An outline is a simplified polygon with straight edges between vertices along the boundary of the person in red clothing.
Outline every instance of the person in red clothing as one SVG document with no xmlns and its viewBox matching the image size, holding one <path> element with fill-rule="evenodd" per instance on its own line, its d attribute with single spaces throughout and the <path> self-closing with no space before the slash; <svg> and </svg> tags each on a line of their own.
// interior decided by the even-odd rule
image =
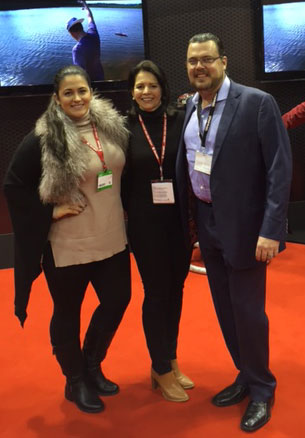
<svg viewBox="0 0 305 438">
<path fill-rule="evenodd" d="M 282 119 L 286 128 L 291 129 L 299 126 L 305 123 L 305 101 L 294 107 L 289 111 L 282 115 Z"/>
</svg>

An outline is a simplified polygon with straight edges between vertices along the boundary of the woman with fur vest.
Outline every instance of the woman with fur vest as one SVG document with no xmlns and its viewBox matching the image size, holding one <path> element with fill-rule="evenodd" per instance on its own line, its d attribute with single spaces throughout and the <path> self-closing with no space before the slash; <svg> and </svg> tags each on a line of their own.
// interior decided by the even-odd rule
<svg viewBox="0 0 305 438">
<path fill-rule="evenodd" d="M 15 312 L 23 326 L 32 283 L 43 269 L 54 305 L 50 326 L 50 335 L 54 353 L 66 378 L 65 397 L 76 404 L 82 411 L 93 413 L 103 411 L 104 405 L 98 395 L 113 395 L 119 391 L 118 385 L 105 378 L 100 366 L 130 300 L 130 264 L 120 192 L 121 173 L 125 163 L 125 152 L 128 136 L 124 118 L 113 108 L 111 103 L 93 94 L 87 73 L 78 66 L 68 66 L 60 70 L 55 77 L 53 95 L 47 109 L 37 122 L 34 130 L 24 138 L 11 161 L 5 180 L 4 189 L 11 217 L 15 239 Z M 86 289 L 91 281 L 100 303 L 94 311 L 81 350 L 80 341 L 80 312 Z"/>
</svg>

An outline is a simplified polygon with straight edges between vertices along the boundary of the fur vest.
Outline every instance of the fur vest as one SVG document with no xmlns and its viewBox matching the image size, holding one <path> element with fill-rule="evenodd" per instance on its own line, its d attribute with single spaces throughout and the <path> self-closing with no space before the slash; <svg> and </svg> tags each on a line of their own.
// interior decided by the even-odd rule
<svg viewBox="0 0 305 438">
<path fill-rule="evenodd" d="M 35 127 L 35 133 L 40 139 L 42 174 L 39 187 L 40 198 L 43 203 L 59 204 L 68 203 L 76 203 L 82 200 L 83 196 L 79 189 L 79 185 L 87 168 L 89 150 L 82 143 L 78 130 L 73 122 L 61 109 L 58 105 L 51 103 L 47 111 L 56 111 L 56 115 L 63 124 L 64 134 L 66 141 L 67 149 L 64 160 L 60 160 L 56 155 L 51 140 L 47 141 L 48 125 L 45 112 L 38 120 Z M 128 131 L 125 126 L 125 118 L 119 114 L 110 101 L 93 96 L 89 109 L 90 119 L 103 134 L 125 151 L 127 146 L 128 138 Z"/>
</svg>

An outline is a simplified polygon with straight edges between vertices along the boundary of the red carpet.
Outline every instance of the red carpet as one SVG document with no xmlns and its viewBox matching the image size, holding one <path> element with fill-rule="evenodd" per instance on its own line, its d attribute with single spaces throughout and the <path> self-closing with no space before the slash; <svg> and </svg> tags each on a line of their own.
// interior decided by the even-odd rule
<svg viewBox="0 0 305 438">
<path fill-rule="evenodd" d="M 106 410 L 100 414 L 84 414 L 63 397 L 64 379 L 51 352 L 48 329 L 52 307 L 43 276 L 39 277 L 34 286 L 28 311 L 29 316 L 24 329 L 20 328 L 18 320 L 13 315 L 13 270 L 0 270 L 1 377 L 0 392 L 0 438 L 207 438 L 239 438 L 247 435 L 239 429 L 240 417 L 246 406 L 246 401 L 239 405 L 222 409 L 212 406 L 209 401 L 212 395 L 234 380 L 236 373 L 224 344 L 213 309 L 206 277 L 191 272 L 186 282 L 179 348 L 179 362 L 182 369 L 196 382 L 196 388 L 189 391 L 190 401 L 181 404 L 164 401 L 159 392 L 151 391 L 149 375 L 150 364 L 141 323 L 141 306 L 143 294 L 140 278 L 133 262 L 133 298 L 111 347 L 103 368 L 106 375 L 120 384 L 121 392 L 117 396 L 105 398 Z M 257 438 L 302 438 L 305 432 L 304 396 L 305 386 L 305 335 L 304 326 L 305 290 L 305 245 L 289 244 L 287 250 L 271 263 L 268 269 L 268 283 L 267 308 L 270 320 L 271 366 L 278 380 L 278 388 L 271 421 L 262 429 L 254 433 Z M 96 303 L 94 292 L 89 289 L 83 306 L 82 329 L 84 333 L 91 313 Z"/>
</svg>

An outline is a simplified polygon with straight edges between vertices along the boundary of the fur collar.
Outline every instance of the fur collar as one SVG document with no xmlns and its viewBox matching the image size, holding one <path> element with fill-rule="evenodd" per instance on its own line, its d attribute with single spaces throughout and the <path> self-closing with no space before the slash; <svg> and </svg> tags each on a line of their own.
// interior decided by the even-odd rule
<svg viewBox="0 0 305 438">
<path fill-rule="evenodd" d="M 49 109 L 56 112 L 56 115 L 63 124 L 67 150 L 66 157 L 63 161 L 59 160 L 52 147 L 52 142 L 47 140 L 48 126 L 45 112 L 37 122 L 35 129 L 35 134 L 40 137 L 42 171 L 42 175 L 39 187 L 40 197 L 43 203 L 61 204 L 64 203 L 75 203 L 82 200 L 83 196 L 79 190 L 79 185 L 87 168 L 88 158 L 88 149 L 84 147 L 77 129 L 74 123 L 61 109 L 58 105 L 51 103 Z M 89 114 L 91 119 L 96 125 L 98 130 L 102 131 L 104 135 L 110 139 L 125 151 L 127 146 L 128 136 L 128 131 L 125 126 L 125 118 L 119 114 L 110 101 L 99 98 L 94 95 L 90 104 Z"/>
</svg>

